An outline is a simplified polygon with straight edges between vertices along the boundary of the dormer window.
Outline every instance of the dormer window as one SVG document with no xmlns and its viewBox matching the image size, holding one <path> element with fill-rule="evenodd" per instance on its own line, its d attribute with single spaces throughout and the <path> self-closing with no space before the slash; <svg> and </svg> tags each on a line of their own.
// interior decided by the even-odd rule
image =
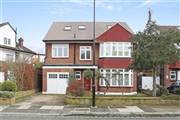
<svg viewBox="0 0 180 120">
<path fill-rule="evenodd" d="M 107 29 L 110 29 L 112 26 L 113 25 L 107 25 Z"/>
<path fill-rule="evenodd" d="M 71 31 L 72 27 L 70 26 L 65 26 L 64 29 L 66 31 Z"/>
<path fill-rule="evenodd" d="M 86 26 L 84 25 L 79 25 L 78 28 L 80 30 L 85 30 L 86 28 Z"/>
</svg>

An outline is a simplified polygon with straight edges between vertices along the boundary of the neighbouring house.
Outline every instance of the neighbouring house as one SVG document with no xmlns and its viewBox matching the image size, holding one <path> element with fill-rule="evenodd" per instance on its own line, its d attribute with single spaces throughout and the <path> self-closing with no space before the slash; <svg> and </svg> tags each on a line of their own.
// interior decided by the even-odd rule
<svg viewBox="0 0 180 120">
<path fill-rule="evenodd" d="M 171 84 L 177 81 L 178 80 L 180 80 L 180 61 L 177 62 L 173 64 L 165 65 L 165 66 L 161 68 L 161 75 L 160 73 L 161 81 L 160 80 L 161 85 L 162 85 L 166 87 L 167 87 Z M 172 30 L 177 32 L 180 33 L 180 26 L 167 26 L 159 25 L 158 28 L 160 32 L 163 32 L 172 31 Z"/>
<path fill-rule="evenodd" d="M 18 39 L 18 41 L 16 40 L 17 36 L 17 33 L 15 29 L 11 26 L 9 22 L 5 22 L 0 24 L 0 82 L 4 82 L 3 81 L 8 79 L 8 74 L 11 74 L 11 71 L 8 70 L 7 63 L 10 62 L 14 62 L 22 60 L 26 60 L 29 63 L 31 63 L 32 58 L 36 53 L 33 51 L 24 46 L 23 41 L 25 41 L 21 38 Z"/>
<path fill-rule="evenodd" d="M 180 80 L 180 61 L 177 62 L 173 64 L 169 64 L 164 66 L 161 66 L 160 70 L 160 74 L 158 76 L 156 80 L 156 84 L 159 84 L 165 87 L 171 86 L 170 85 L 178 80 Z M 145 89 L 149 89 L 152 90 L 153 82 L 152 71 L 150 70 L 146 71 L 144 71 L 143 74 L 142 78 L 138 83 L 139 88 Z M 175 31 L 180 33 L 180 26 L 168 26 L 158 25 L 158 28 L 159 32 L 162 32 Z"/>
<path fill-rule="evenodd" d="M 100 72 L 100 74 L 107 78 L 110 84 L 107 94 L 116 95 L 128 95 L 137 93 L 137 80 L 136 74 L 133 70 L 129 70 L 128 67 L 131 62 L 131 48 L 132 50 L 131 37 L 133 32 L 126 23 L 122 22 L 96 22 L 95 33 L 96 40 L 95 55 L 95 67 L 93 64 L 93 30 L 93 22 L 54 22 L 48 31 L 43 40 L 45 43 L 45 62 L 43 68 L 43 77 L 42 92 L 46 94 L 65 94 L 68 85 L 68 81 L 70 74 L 74 74 L 76 80 L 81 82 L 86 91 L 91 91 L 91 81 L 85 78 L 83 72 L 88 69 L 98 69 Z M 99 78 L 101 79 L 96 79 L 96 93 L 103 94 L 106 87 L 104 78 Z M 118 72 L 120 74 L 115 74 Z"/>
<path fill-rule="evenodd" d="M 44 63 L 45 55 L 46 54 L 37 54 L 33 56 L 33 60 L 31 61 L 35 64 L 36 63 Z"/>
</svg>

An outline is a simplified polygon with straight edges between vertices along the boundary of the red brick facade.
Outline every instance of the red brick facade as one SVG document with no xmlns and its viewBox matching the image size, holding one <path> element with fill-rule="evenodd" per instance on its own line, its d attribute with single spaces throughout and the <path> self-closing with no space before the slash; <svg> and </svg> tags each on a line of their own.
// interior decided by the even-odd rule
<svg viewBox="0 0 180 120">
<path fill-rule="evenodd" d="M 95 58 L 95 62 L 98 68 L 101 69 L 101 68 L 108 69 L 124 69 L 128 68 L 128 67 L 131 62 L 131 58 L 113 58 L 109 57 L 105 58 L 100 58 L 99 55 L 99 42 L 130 42 L 130 39 L 132 35 L 132 33 L 128 32 L 125 28 L 118 24 L 117 24 L 113 26 L 108 30 L 100 35 L 96 40 L 96 46 L 95 53 L 96 57 Z M 80 46 L 90 46 L 94 45 L 91 43 L 69 43 L 69 57 L 67 58 L 52 58 L 52 44 L 50 43 L 46 43 L 46 55 L 45 64 L 52 65 L 91 65 L 93 64 L 93 56 L 91 56 L 92 59 L 90 60 L 80 60 Z M 129 93 L 136 92 L 137 90 L 137 79 L 135 71 L 134 73 L 133 71 L 132 86 L 116 87 L 110 87 L 108 91 L 108 92 L 123 93 Z M 71 72 L 75 70 L 76 69 L 62 69 L 53 68 L 49 69 L 43 69 L 43 92 L 46 92 L 47 88 L 47 72 Z M 84 79 L 83 72 L 85 69 L 81 69 L 82 73 L 81 71 L 82 76 L 81 81 L 82 81 L 84 86 L 86 89 L 90 88 L 90 82 L 86 82 Z M 103 87 L 99 86 L 99 80 L 96 80 L 96 91 L 99 92 L 104 92 L 105 88 L 106 87 Z"/>
</svg>

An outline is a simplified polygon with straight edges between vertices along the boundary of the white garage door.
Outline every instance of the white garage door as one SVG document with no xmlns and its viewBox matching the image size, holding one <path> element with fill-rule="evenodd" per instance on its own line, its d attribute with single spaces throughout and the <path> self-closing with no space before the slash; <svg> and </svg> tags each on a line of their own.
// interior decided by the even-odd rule
<svg viewBox="0 0 180 120">
<path fill-rule="evenodd" d="M 47 93 L 52 94 L 66 94 L 66 90 L 68 83 L 69 73 L 67 72 L 63 72 L 55 73 L 49 72 L 47 75 L 48 79 L 47 77 Z"/>
</svg>

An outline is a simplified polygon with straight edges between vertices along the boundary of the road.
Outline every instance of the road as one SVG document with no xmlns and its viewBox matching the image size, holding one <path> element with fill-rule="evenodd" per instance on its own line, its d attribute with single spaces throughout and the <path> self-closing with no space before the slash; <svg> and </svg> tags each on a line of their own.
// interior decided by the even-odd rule
<svg viewBox="0 0 180 120">
<path fill-rule="evenodd" d="M 16 114 L 0 114 L 0 120 L 180 120 L 180 117 L 98 117 L 94 116 L 96 117 L 76 116 L 68 116 L 52 115 L 35 115 L 19 114 L 20 115 Z"/>
</svg>

